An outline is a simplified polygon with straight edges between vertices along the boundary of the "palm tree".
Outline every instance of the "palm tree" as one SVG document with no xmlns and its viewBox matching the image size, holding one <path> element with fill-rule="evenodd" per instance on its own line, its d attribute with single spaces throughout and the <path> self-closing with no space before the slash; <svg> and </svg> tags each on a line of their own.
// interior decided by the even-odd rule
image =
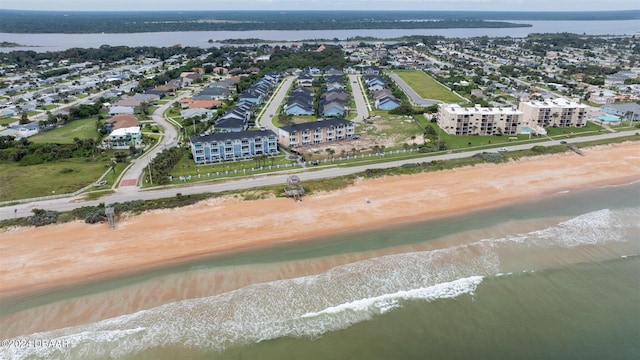
<svg viewBox="0 0 640 360">
<path fill-rule="evenodd" d="M 626 117 L 629 121 L 629 126 L 632 126 L 633 116 L 634 118 L 634 112 L 632 111 L 627 111 L 625 114 L 625 119 Z"/>
</svg>

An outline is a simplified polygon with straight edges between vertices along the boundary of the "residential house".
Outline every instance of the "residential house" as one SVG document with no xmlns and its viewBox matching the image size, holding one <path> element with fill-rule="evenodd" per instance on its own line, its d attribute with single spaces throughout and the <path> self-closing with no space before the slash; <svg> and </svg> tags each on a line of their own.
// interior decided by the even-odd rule
<svg viewBox="0 0 640 360">
<path fill-rule="evenodd" d="M 227 99 L 231 96 L 231 92 L 227 86 L 219 85 L 213 85 L 213 84 L 208 87 L 203 89 L 197 94 L 193 96 L 193 100 L 222 100 Z"/>
<path fill-rule="evenodd" d="M 334 101 L 335 102 L 330 102 L 322 105 L 322 116 L 329 117 L 340 117 L 345 115 L 346 111 L 346 107 L 342 104 Z"/>
<path fill-rule="evenodd" d="M 326 103 L 334 102 L 338 102 L 347 105 L 349 96 L 346 92 L 342 90 L 333 90 L 327 92 L 322 95 L 321 99 Z"/>
<path fill-rule="evenodd" d="M 589 98 L 589 101 L 600 105 L 611 104 L 615 103 L 616 99 L 616 95 L 615 92 L 607 90 L 602 89 L 592 92 Z"/>
<path fill-rule="evenodd" d="M 314 86 L 314 84 L 318 81 L 310 74 L 306 73 L 301 75 L 297 78 L 296 82 L 298 86 L 310 87 Z"/>
<path fill-rule="evenodd" d="M 293 102 L 287 104 L 284 109 L 284 112 L 289 115 L 300 116 L 304 115 L 309 116 L 314 115 L 314 112 L 313 107 L 307 104 L 302 103 L 298 102 Z"/>
<path fill-rule="evenodd" d="M 637 76 L 638 75 L 631 71 L 619 71 L 615 73 L 610 75 L 605 76 L 605 86 L 617 86 L 624 85 L 624 81 L 628 79 L 631 79 L 637 77 Z"/>
<path fill-rule="evenodd" d="M 260 105 L 264 102 L 263 95 L 261 92 L 254 89 L 248 89 L 238 95 L 239 101 L 243 101 L 250 102 L 254 104 Z"/>
<path fill-rule="evenodd" d="M 640 121 L 640 105 L 636 103 L 623 103 L 619 104 L 608 104 L 601 107 L 601 111 L 609 115 L 617 116 L 626 120 Z"/>
<path fill-rule="evenodd" d="M 122 97 L 112 104 L 112 105 L 117 106 L 123 106 L 135 108 L 138 108 L 145 100 L 139 98 L 135 98 L 127 95 L 123 95 Z"/>
<path fill-rule="evenodd" d="M 190 85 L 195 81 L 200 80 L 202 79 L 202 75 L 198 72 L 192 72 L 183 72 L 180 74 L 180 78 L 182 81 L 181 87 L 184 87 Z"/>
<path fill-rule="evenodd" d="M 305 88 L 300 87 L 293 90 L 290 94 L 286 104 L 284 108 L 285 113 L 291 115 L 314 115 L 314 95 L 312 91 Z"/>
<path fill-rule="evenodd" d="M 305 69 L 305 71 L 306 73 L 311 75 L 314 76 L 321 76 L 322 74 L 322 69 L 321 69 L 317 67 L 309 67 Z"/>
<path fill-rule="evenodd" d="M 242 119 L 231 117 L 224 117 L 226 118 L 221 118 L 216 121 L 214 127 L 216 131 L 223 133 L 238 133 L 247 130 L 249 126 L 247 119 Z"/>
<path fill-rule="evenodd" d="M 187 106 L 191 109 L 199 108 L 212 109 L 220 107 L 222 104 L 222 102 L 218 100 L 194 100 L 196 101 L 191 101 Z"/>
<path fill-rule="evenodd" d="M 118 148 L 130 147 L 131 145 L 138 146 L 141 144 L 142 135 L 141 130 L 139 126 L 132 127 L 115 129 L 109 134 L 109 136 L 103 139 L 103 143 L 109 147 Z"/>
<path fill-rule="evenodd" d="M 198 164 L 208 163 L 227 160 L 245 159 L 264 154 L 276 155 L 279 153 L 276 134 L 272 131 L 268 130 L 262 131 L 246 131 L 230 133 L 217 133 L 208 135 L 194 136 L 190 137 L 191 148 L 194 160 Z"/>
<path fill-rule="evenodd" d="M 379 67 L 375 66 L 367 66 L 362 69 L 362 74 L 365 75 L 380 75 L 381 72 Z"/>
<path fill-rule="evenodd" d="M 283 146 L 289 148 L 294 148 L 304 146 L 316 145 L 350 139 L 354 136 L 355 126 L 353 122 L 340 118 L 332 118 L 317 121 L 291 125 L 279 128 L 278 133 L 278 142 Z"/>
<path fill-rule="evenodd" d="M 140 126 L 140 121 L 134 115 L 121 113 L 123 114 L 118 114 L 106 120 L 107 123 L 111 125 L 110 131 L 114 129 L 126 128 Z"/>
<path fill-rule="evenodd" d="M 385 97 L 378 99 L 375 100 L 375 107 L 381 110 L 388 110 L 386 111 L 392 110 L 400 106 L 402 102 L 398 99 L 392 96 L 385 96 Z"/>
<path fill-rule="evenodd" d="M 342 70 L 339 67 L 335 66 L 327 66 L 325 69 L 325 76 L 335 76 L 333 75 L 341 76 L 344 74 Z"/>
<path fill-rule="evenodd" d="M 126 114 L 134 114 L 134 108 L 130 106 L 114 106 L 112 105 L 109 109 L 109 115 Z"/>
<path fill-rule="evenodd" d="M 355 74 L 359 74 L 360 72 L 358 69 L 358 68 L 352 66 L 348 66 L 343 69 L 344 74 L 348 74 L 352 75 Z"/>
<path fill-rule="evenodd" d="M 15 116 L 17 113 L 15 108 L 2 108 L 4 109 L 0 109 L 0 118 L 9 118 Z"/>
<path fill-rule="evenodd" d="M 157 94 L 150 93 L 146 93 L 140 94 L 141 93 L 137 93 L 133 95 L 133 99 L 142 100 L 142 102 L 154 102 L 160 100 L 160 96 Z"/>
<path fill-rule="evenodd" d="M 213 114 L 213 111 L 207 108 L 189 108 L 191 109 L 186 109 L 181 111 L 181 117 L 184 119 L 189 119 L 194 117 L 198 117 L 208 119 L 212 118 Z"/>
<path fill-rule="evenodd" d="M 22 138 L 26 138 L 36 134 L 40 131 L 40 122 L 30 122 L 32 123 L 15 125 L 10 126 L 8 130 L 4 131 L 2 135 L 8 135 L 13 136 L 17 140 Z"/>
</svg>

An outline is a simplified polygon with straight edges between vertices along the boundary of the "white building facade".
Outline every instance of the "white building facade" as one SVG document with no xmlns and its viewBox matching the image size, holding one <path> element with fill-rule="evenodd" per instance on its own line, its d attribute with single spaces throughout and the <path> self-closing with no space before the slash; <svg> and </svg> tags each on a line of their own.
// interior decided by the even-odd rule
<svg viewBox="0 0 640 360">
<path fill-rule="evenodd" d="M 523 125 L 531 127 L 539 126 L 543 128 L 554 127 L 581 127 L 586 125 L 587 119 L 588 106 L 580 103 L 562 98 L 550 99 L 543 101 L 520 102 L 519 109 L 523 114 Z"/>
<path fill-rule="evenodd" d="M 505 108 L 495 108 L 481 107 L 477 105 L 473 107 L 462 107 L 457 104 L 440 104 L 437 117 L 438 124 L 442 130 L 451 135 L 515 135 L 521 132 L 522 120 L 522 112 L 511 107 Z"/>
</svg>

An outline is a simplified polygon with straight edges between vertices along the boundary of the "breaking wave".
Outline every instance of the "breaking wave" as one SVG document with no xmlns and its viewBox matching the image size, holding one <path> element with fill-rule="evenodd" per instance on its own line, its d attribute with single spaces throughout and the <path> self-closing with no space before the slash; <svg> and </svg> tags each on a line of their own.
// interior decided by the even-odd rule
<svg viewBox="0 0 640 360">
<path fill-rule="evenodd" d="M 485 277 L 492 277 L 507 273 L 502 265 L 501 254 L 524 247 L 535 247 L 543 249 L 569 248 L 584 245 L 591 245 L 628 239 L 640 230 L 636 209 L 612 210 L 605 209 L 581 215 L 543 230 L 496 239 L 487 239 L 443 249 L 385 256 L 339 266 L 318 275 L 251 285 L 234 291 L 209 297 L 185 300 L 94 323 L 23 336 L 14 340 L 46 339 L 60 341 L 68 346 L 56 347 L 0 347 L 0 358 L 7 359 L 41 358 L 54 359 L 95 359 L 128 357 L 153 349 L 176 346 L 217 351 L 223 351 L 231 346 L 253 343 L 283 337 L 317 337 L 327 332 L 339 330 L 399 308 L 407 301 L 431 301 L 472 295 Z"/>
</svg>

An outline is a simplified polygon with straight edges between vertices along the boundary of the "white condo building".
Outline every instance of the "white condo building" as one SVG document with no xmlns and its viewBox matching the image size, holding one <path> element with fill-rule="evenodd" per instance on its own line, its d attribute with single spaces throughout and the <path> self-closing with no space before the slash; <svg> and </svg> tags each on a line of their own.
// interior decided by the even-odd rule
<svg viewBox="0 0 640 360">
<path fill-rule="evenodd" d="M 509 135 L 515 135 L 520 132 L 523 112 L 510 107 L 502 108 L 492 108 L 482 107 L 478 105 L 470 108 L 466 107 L 464 108 L 456 104 L 440 104 L 437 117 L 439 127 L 449 134 L 456 135 L 494 135 L 498 134 Z"/>
<path fill-rule="evenodd" d="M 537 126 L 545 128 L 552 127 L 581 127 L 586 125 L 588 106 L 580 103 L 562 98 L 550 99 L 543 101 L 520 102 L 519 109 L 523 114 L 523 125 L 533 128 Z"/>
</svg>

